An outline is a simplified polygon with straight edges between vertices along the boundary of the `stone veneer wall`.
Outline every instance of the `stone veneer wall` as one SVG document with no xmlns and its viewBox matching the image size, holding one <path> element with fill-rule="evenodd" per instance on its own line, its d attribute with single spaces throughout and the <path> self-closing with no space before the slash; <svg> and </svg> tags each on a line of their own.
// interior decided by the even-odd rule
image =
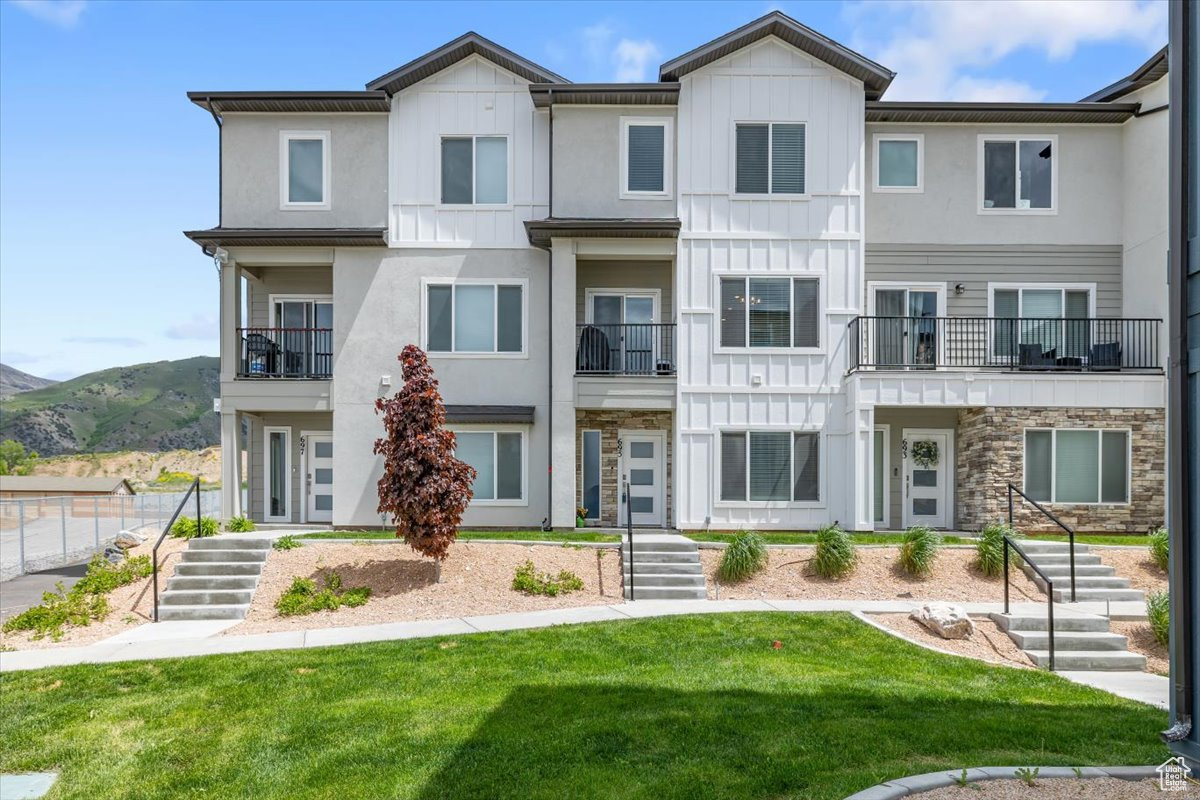
<svg viewBox="0 0 1200 800">
<path fill-rule="evenodd" d="M 1163 524 L 1165 513 L 1165 410 L 1159 409 L 1125 408 L 1097 409 L 1054 409 L 987 407 L 959 411 L 956 460 L 958 526 L 966 530 L 978 530 L 991 521 L 1007 518 L 1007 482 L 1022 488 L 1025 427 L 1110 429 L 1119 428 L 1131 430 L 1130 504 L 1121 505 L 1042 504 L 1079 532 L 1145 532 L 1149 527 Z M 1062 531 L 1017 496 L 1015 523 L 1021 531 Z"/>
<path fill-rule="evenodd" d="M 582 506 L 582 430 L 599 430 L 601 434 L 601 514 L 599 526 L 616 527 L 617 521 L 619 480 L 617 446 L 618 430 L 661 430 L 666 433 L 665 474 L 666 526 L 673 526 L 672 484 L 673 462 L 673 424 L 671 411 L 628 410 L 576 410 L 576 444 L 577 506 Z"/>
</svg>

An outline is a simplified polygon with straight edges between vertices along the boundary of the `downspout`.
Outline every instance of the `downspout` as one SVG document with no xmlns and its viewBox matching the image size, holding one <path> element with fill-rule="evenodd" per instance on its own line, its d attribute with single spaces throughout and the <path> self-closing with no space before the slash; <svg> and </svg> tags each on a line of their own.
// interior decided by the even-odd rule
<svg viewBox="0 0 1200 800">
<path fill-rule="evenodd" d="M 554 375 L 553 348 L 554 344 L 553 303 L 553 255 L 552 246 L 547 249 L 548 265 L 548 295 L 547 310 L 549 323 L 548 342 L 549 355 L 548 362 L 547 469 L 547 514 L 541 526 L 544 531 L 552 530 L 553 488 L 553 431 Z M 553 219 L 553 149 L 554 143 L 553 120 L 553 89 L 549 88 L 548 93 L 549 101 L 548 164 L 548 217 Z"/>
</svg>

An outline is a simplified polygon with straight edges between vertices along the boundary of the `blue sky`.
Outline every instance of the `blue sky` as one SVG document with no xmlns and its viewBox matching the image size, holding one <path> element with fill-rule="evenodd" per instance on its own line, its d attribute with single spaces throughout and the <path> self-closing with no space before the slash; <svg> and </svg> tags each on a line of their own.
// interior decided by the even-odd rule
<svg viewBox="0 0 1200 800">
<path fill-rule="evenodd" d="M 900 73 L 886 99 L 1074 100 L 1128 73 L 1166 42 L 1166 0 L 941 2 L 481 3 L 98 2 L 94 0 L 0 0 L 0 361 L 34 374 L 61 379 L 104 367 L 217 353 L 218 282 L 213 265 L 179 231 L 216 224 L 217 130 L 208 114 L 185 100 L 187 90 L 352 89 L 471 29 L 575 81 L 654 80 L 659 64 L 776 8 Z"/>
</svg>

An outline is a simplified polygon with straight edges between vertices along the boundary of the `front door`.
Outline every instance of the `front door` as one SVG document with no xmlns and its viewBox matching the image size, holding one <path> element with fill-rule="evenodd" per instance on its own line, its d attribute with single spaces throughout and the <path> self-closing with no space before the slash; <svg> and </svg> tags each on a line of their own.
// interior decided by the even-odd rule
<svg viewBox="0 0 1200 800">
<path fill-rule="evenodd" d="M 306 522 L 332 522 L 333 498 L 333 452 L 332 435 L 327 433 L 306 435 L 305 459 L 306 465 L 305 483 L 307 496 Z"/>
<path fill-rule="evenodd" d="M 904 504 L 903 523 L 905 527 L 921 525 L 933 528 L 949 528 L 953 517 L 949 508 L 953 478 L 951 464 L 952 430 L 938 430 L 904 429 L 902 442 L 903 474 L 903 496 Z"/>
<path fill-rule="evenodd" d="M 628 486 L 628 496 L 622 504 L 622 511 L 619 522 L 625 525 L 630 518 L 635 526 L 663 527 L 665 523 L 665 434 L 661 432 L 620 432 L 620 490 L 623 494 Z"/>
</svg>

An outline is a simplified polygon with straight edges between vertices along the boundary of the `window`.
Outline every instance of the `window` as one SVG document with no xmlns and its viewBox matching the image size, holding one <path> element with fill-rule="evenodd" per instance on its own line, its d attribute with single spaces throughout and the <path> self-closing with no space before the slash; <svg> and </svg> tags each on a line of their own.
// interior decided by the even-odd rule
<svg viewBox="0 0 1200 800">
<path fill-rule="evenodd" d="M 290 521 L 289 503 L 291 484 L 291 480 L 289 428 L 264 428 L 266 476 L 263 487 L 264 493 L 264 519 L 270 521 Z"/>
<path fill-rule="evenodd" d="M 996 320 L 993 325 L 993 352 L 997 358 L 1010 358 L 1019 355 L 1021 345 L 1040 345 L 1039 355 L 1056 358 L 1082 358 L 1088 355 L 1091 344 L 1091 328 L 1087 320 L 1093 315 L 1093 287 L 1084 285 L 1069 286 L 1033 285 L 1028 286 L 992 285 L 991 290 L 991 315 Z"/>
<path fill-rule="evenodd" d="M 1030 429 L 1025 432 L 1025 492 L 1035 500 L 1058 503 L 1107 504 L 1128 503 L 1130 433 L 1124 430 L 1094 430 Z"/>
<path fill-rule="evenodd" d="M 508 147 L 507 138 L 502 136 L 444 137 L 441 143 L 441 203 L 449 205 L 505 205 L 508 201 Z"/>
<path fill-rule="evenodd" d="M 432 284 L 426 286 L 426 348 L 429 352 L 450 353 L 524 353 L 523 285 L 458 283 Z"/>
<path fill-rule="evenodd" d="M 722 501 L 780 501 L 813 502 L 819 500 L 819 434 L 812 432 L 779 432 L 752 431 L 748 432 L 722 432 L 721 437 L 721 478 L 720 496 Z"/>
<path fill-rule="evenodd" d="M 601 493 L 600 489 L 601 461 L 601 432 L 597 430 L 586 430 L 582 432 L 581 471 L 582 506 L 586 509 L 585 519 L 596 520 L 601 519 Z"/>
<path fill-rule="evenodd" d="M 280 135 L 280 202 L 282 210 L 328 210 L 330 206 L 330 170 L 329 153 L 330 133 L 326 131 L 282 131 Z"/>
<path fill-rule="evenodd" d="M 923 134 L 879 134 L 874 137 L 875 145 L 874 170 L 875 190 L 881 192 L 921 192 L 923 176 Z"/>
<path fill-rule="evenodd" d="M 474 494 L 472 502 L 489 501 L 519 501 L 524 499 L 523 488 L 524 434 L 520 432 L 462 431 L 455 433 L 456 440 L 455 457 L 476 469 L 477 475 L 473 486 Z"/>
<path fill-rule="evenodd" d="M 1052 211 L 1055 207 L 1056 166 L 1053 157 L 1058 137 L 1050 136 L 1022 138 L 981 136 L 981 210 L 1012 213 L 1018 211 Z"/>
<path fill-rule="evenodd" d="M 671 162 L 672 120 L 663 118 L 635 117 L 622 117 L 621 122 L 621 179 L 620 196 L 624 198 L 646 196 L 668 197 L 671 193 Z"/>
<path fill-rule="evenodd" d="M 740 194 L 805 194 L 805 125 L 801 123 L 741 123 L 736 125 L 735 191 Z"/>
<path fill-rule="evenodd" d="M 721 313 L 720 326 L 721 348 L 816 348 L 820 346 L 820 318 L 819 281 L 814 278 L 738 278 L 720 279 Z"/>
</svg>

